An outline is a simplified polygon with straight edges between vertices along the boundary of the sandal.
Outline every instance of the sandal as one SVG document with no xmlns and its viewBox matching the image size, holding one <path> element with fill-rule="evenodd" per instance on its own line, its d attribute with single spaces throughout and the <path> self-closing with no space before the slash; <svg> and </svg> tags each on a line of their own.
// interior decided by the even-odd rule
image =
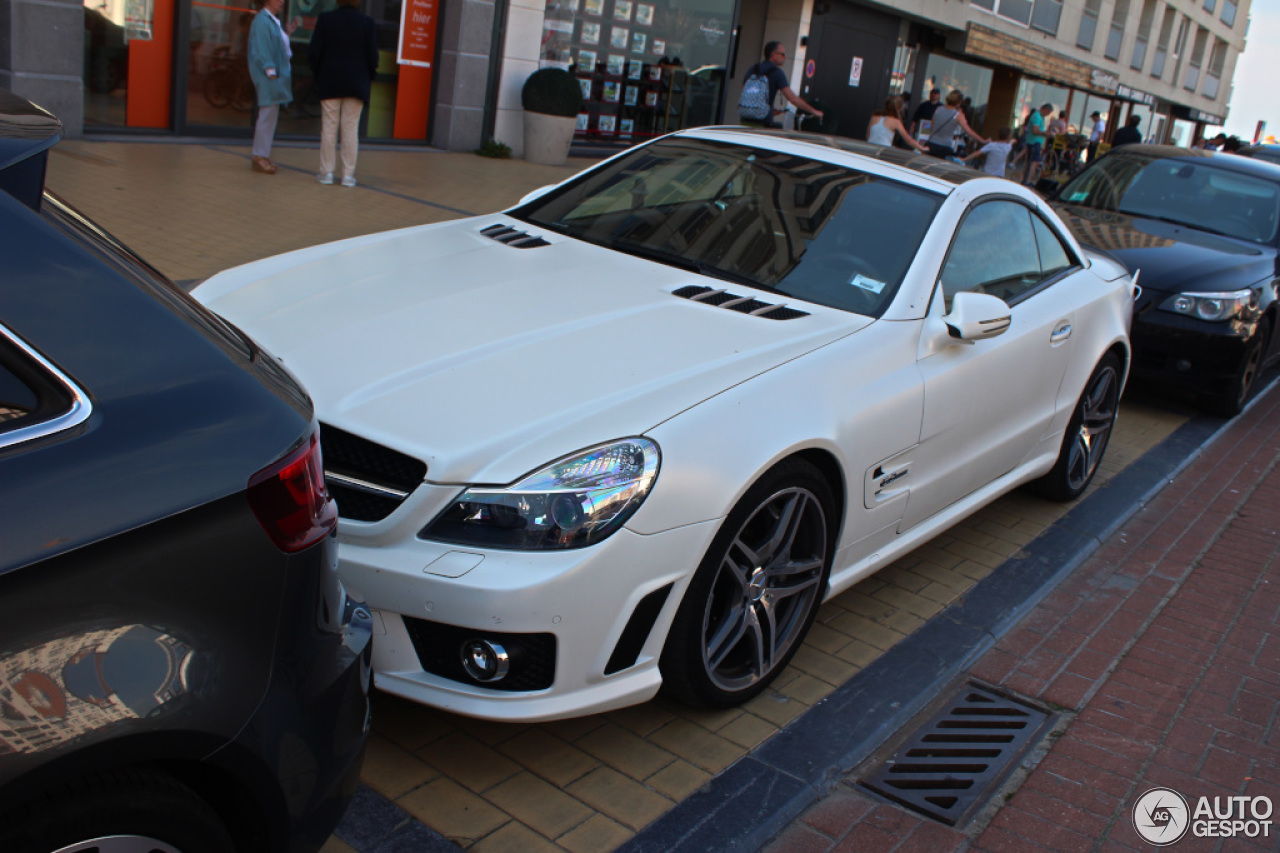
<svg viewBox="0 0 1280 853">
<path fill-rule="evenodd" d="M 278 171 L 276 165 L 266 158 L 255 156 L 252 157 L 252 167 L 253 171 L 269 174 L 274 174 Z"/>
</svg>

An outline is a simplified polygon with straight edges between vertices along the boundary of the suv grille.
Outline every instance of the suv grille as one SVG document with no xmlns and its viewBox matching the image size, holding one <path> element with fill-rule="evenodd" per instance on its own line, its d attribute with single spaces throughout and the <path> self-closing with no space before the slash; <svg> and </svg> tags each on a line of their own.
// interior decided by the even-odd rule
<svg viewBox="0 0 1280 853">
<path fill-rule="evenodd" d="M 320 434 L 326 484 L 337 502 L 341 518 L 359 521 L 378 521 L 391 514 L 425 478 L 427 467 L 422 461 L 321 422 Z"/>
</svg>

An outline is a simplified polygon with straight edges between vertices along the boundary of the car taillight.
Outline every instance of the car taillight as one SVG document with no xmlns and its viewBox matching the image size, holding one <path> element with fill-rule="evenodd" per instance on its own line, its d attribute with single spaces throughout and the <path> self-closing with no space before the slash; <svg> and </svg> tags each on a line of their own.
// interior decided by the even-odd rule
<svg viewBox="0 0 1280 853">
<path fill-rule="evenodd" d="M 314 432 L 308 444 L 254 475 L 249 482 L 247 494 L 251 508 L 264 529 L 278 547 L 289 553 L 300 551 L 320 540 L 332 530 L 337 521 L 337 509 L 325 486 L 318 436 Z"/>
</svg>

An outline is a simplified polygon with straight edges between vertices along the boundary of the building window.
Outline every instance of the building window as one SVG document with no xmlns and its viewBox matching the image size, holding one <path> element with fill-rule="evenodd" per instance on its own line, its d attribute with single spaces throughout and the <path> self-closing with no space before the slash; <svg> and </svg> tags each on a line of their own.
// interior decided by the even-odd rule
<svg viewBox="0 0 1280 853">
<path fill-rule="evenodd" d="M 1026 26 L 1030 25 L 1032 9 L 1032 0 L 972 0 L 972 5 L 1007 19 Z"/>
<path fill-rule="evenodd" d="M 1031 23 L 1032 27 L 1053 35 L 1057 35 L 1063 5 L 1062 0 L 1035 0 Z"/>
<path fill-rule="evenodd" d="M 1224 0 L 1220 19 L 1229 29 L 1234 27 L 1236 17 L 1237 7 L 1235 0 Z"/>
<path fill-rule="evenodd" d="M 1164 73 L 1169 44 L 1172 38 L 1174 24 L 1176 23 L 1176 11 L 1171 7 L 1166 9 L 1157 44 L 1154 52 L 1151 73 L 1151 77 L 1162 78 Z"/>
<path fill-rule="evenodd" d="M 1086 0 L 1082 15 L 1077 41 L 1077 46 L 1086 50 L 1092 49 L 1097 27 L 1101 0 Z"/>
<path fill-rule="evenodd" d="M 1216 99 L 1219 91 L 1221 78 L 1223 73 L 1228 50 L 1227 43 L 1221 39 L 1215 39 L 1210 55 L 1209 66 L 1205 76 L 1203 94 L 1210 99 Z"/>
<path fill-rule="evenodd" d="M 1135 42 L 1134 49 L 1131 61 L 1131 68 L 1139 71 L 1144 67 L 1148 43 L 1145 37 L 1139 36 Z"/>
<path fill-rule="evenodd" d="M 1190 57 L 1184 81 L 1184 88 L 1194 92 L 1198 86 L 1201 69 L 1209 33 L 1202 27 L 1198 27 Z"/>
<path fill-rule="evenodd" d="M 1117 60 L 1120 56 L 1129 7 L 1129 0 L 1117 0 L 1113 14 L 1107 42 L 1104 54 L 1108 60 Z"/>
<path fill-rule="evenodd" d="M 1216 4 L 1216 0 L 1204 0 L 1203 6 L 1204 10 L 1210 13 L 1214 12 Z"/>
</svg>

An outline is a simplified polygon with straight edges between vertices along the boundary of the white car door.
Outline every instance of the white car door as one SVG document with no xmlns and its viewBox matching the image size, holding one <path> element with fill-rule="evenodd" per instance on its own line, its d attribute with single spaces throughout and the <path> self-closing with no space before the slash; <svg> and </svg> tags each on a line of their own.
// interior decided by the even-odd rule
<svg viewBox="0 0 1280 853">
<path fill-rule="evenodd" d="M 929 314 L 933 317 L 950 312 L 952 297 L 961 290 L 991 294 L 1009 303 L 1011 321 L 1006 333 L 972 343 L 957 341 L 938 346 L 922 341 L 919 365 L 925 388 L 925 403 L 919 447 L 915 454 L 915 481 L 901 527 L 904 531 L 1024 463 L 1044 435 L 1054 415 L 1058 393 L 1073 348 L 1072 333 L 1077 300 L 1071 298 L 1070 276 L 1080 265 L 1040 215 L 1018 200 L 1003 198 L 977 203 L 964 215 L 942 270 Z M 924 335 L 938 326 L 926 321 Z"/>
</svg>

